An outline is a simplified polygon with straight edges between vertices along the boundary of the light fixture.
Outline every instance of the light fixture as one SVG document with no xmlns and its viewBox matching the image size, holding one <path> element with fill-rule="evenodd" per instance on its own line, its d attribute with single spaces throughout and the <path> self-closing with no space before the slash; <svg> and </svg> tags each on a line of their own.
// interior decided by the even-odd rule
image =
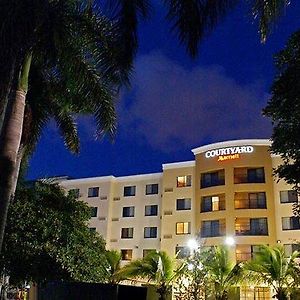
<svg viewBox="0 0 300 300">
<path fill-rule="evenodd" d="M 231 236 L 227 236 L 225 239 L 225 244 L 229 246 L 231 246 L 235 245 L 235 239 Z"/>
<path fill-rule="evenodd" d="M 194 239 L 190 239 L 188 242 L 188 246 L 191 251 L 194 251 L 198 249 L 198 244 L 196 240 Z"/>
<path fill-rule="evenodd" d="M 189 271 L 192 271 L 194 269 L 194 265 L 190 263 L 189 263 L 187 267 Z"/>
</svg>

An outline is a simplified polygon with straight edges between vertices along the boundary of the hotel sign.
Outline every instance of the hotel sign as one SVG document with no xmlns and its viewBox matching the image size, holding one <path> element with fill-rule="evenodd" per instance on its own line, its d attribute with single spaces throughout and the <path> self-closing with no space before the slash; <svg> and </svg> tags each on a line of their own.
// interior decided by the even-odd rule
<svg viewBox="0 0 300 300">
<path fill-rule="evenodd" d="M 240 158 L 240 154 L 248 154 L 253 152 L 254 151 L 254 147 L 252 146 L 238 146 L 234 147 L 229 147 L 212 150 L 205 152 L 205 157 L 207 158 L 211 158 L 218 157 L 218 161 L 220 161 L 231 160 Z"/>
</svg>

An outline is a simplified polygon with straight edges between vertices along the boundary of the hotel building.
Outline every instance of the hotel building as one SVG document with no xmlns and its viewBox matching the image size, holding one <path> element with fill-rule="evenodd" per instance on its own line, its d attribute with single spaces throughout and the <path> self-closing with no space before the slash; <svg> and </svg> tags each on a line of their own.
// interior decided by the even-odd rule
<svg viewBox="0 0 300 300">
<path fill-rule="evenodd" d="M 68 190 L 76 190 L 80 199 L 86 201 L 91 208 L 90 226 L 105 238 L 108 249 L 119 249 L 124 260 L 140 258 L 151 249 L 162 250 L 173 256 L 179 251 L 179 258 L 188 254 L 188 241 L 195 237 L 205 246 L 224 244 L 227 236 L 235 238 L 235 245 L 231 246 L 232 260 L 241 261 L 250 259 L 261 244 L 273 245 L 277 243 L 282 243 L 289 254 L 299 246 L 295 243 L 300 240 L 300 220 L 292 214 L 292 204 L 297 201 L 297 194 L 283 181 L 278 181 L 272 174 L 274 168 L 280 164 L 280 158 L 271 154 L 269 150 L 270 140 L 234 140 L 207 145 L 191 150 L 196 158 L 192 161 L 163 164 L 161 173 L 119 177 L 112 176 L 65 180 L 61 181 L 61 185 Z"/>
</svg>

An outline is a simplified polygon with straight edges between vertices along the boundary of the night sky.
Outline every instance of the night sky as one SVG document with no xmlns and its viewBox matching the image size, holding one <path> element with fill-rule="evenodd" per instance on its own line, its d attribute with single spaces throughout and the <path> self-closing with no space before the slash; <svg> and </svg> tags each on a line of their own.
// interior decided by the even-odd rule
<svg viewBox="0 0 300 300">
<path fill-rule="evenodd" d="M 265 44 L 260 43 L 257 26 L 249 16 L 249 7 L 241 5 L 232 11 L 210 36 L 205 39 L 201 46 L 198 58 L 192 61 L 186 53 L 184 47 L 180 46 L 176 37 L 170 34 L 170 25 L 164 21 L 165 10 L 157 4 L 152 13 L 152 18 L 140 26 L 140 45 L 131 82 L 132 86 L 130 90 L 123 90 L 117 106 L 118 116 L 118 128 L 115 141 L 111 143 L 109 139 L 95 140 L 95 126 L 92 118 L 86 116 L 78 118 L 81 141 L 81 154 L 75 157 L 66 150 L 54 122 L 48 125 L 31 160 L 28 175 L 30 179 L 50 176 L 67 175 L 74 178 L 110 175 L 119 176 L 159 172 L 163 163 L 192 160 L 193 156 L 191 149 L 209 143 L 231 139 L 258 138 L 269 138 L 271 134 L 271 123 L 261 115 L 261 110 L 266 104 L 275 71 L 273 64 L 273 54 L 282 49 L 291 33 L 300 28 L 300 1 L 294 0 L 276 26 Z"/>
</svg>

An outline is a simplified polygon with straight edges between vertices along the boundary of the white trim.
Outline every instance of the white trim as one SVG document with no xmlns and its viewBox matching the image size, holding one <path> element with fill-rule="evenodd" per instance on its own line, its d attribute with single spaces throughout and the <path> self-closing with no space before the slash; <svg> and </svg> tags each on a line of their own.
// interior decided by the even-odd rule
<svg viewBox="0 0 300 300">
<path fill-rule="evenodd" d="M 104 176 L 102 177 L 94 177 L 84 178 L 72 179 L 61 181 L 60 184 L 66 186 L 76 184 L 82 184 L 89 183 L 106 182 L 114 181 L 115 179 L 115 177 L 113 176 Z"/>
<path fill-rule="evenodd" d="M 154 179 L 158 179 L 162 178 L 162 173 L 151 173 L 149 174 L 144 174 L 132 175 L 128 176 L 116 177 L 116 181 L 118 182 L 131 181 L 138 181 Z"/>
<path fill-rule="evenodd" d="M 193 153 L 195 155 L 211 150 L 215 149 L 228 147 L 235 146 L 248 146 L 246 145 L 255 146 L 271 146 L 272 142 L 268 139 L 245 139 L 243 140 L 235 140 L 220 142 L 202 146 L 191 150 Z"/>
<path fill-rule="evenodd" d="M 163 171 L 164 170 L 180 168 L 189 167 L 194 167 L 195 165 L 195 161 L 187 161 L 183 162 L 179 162 L 173 163 L 162 164 Z"/>
</svg>

